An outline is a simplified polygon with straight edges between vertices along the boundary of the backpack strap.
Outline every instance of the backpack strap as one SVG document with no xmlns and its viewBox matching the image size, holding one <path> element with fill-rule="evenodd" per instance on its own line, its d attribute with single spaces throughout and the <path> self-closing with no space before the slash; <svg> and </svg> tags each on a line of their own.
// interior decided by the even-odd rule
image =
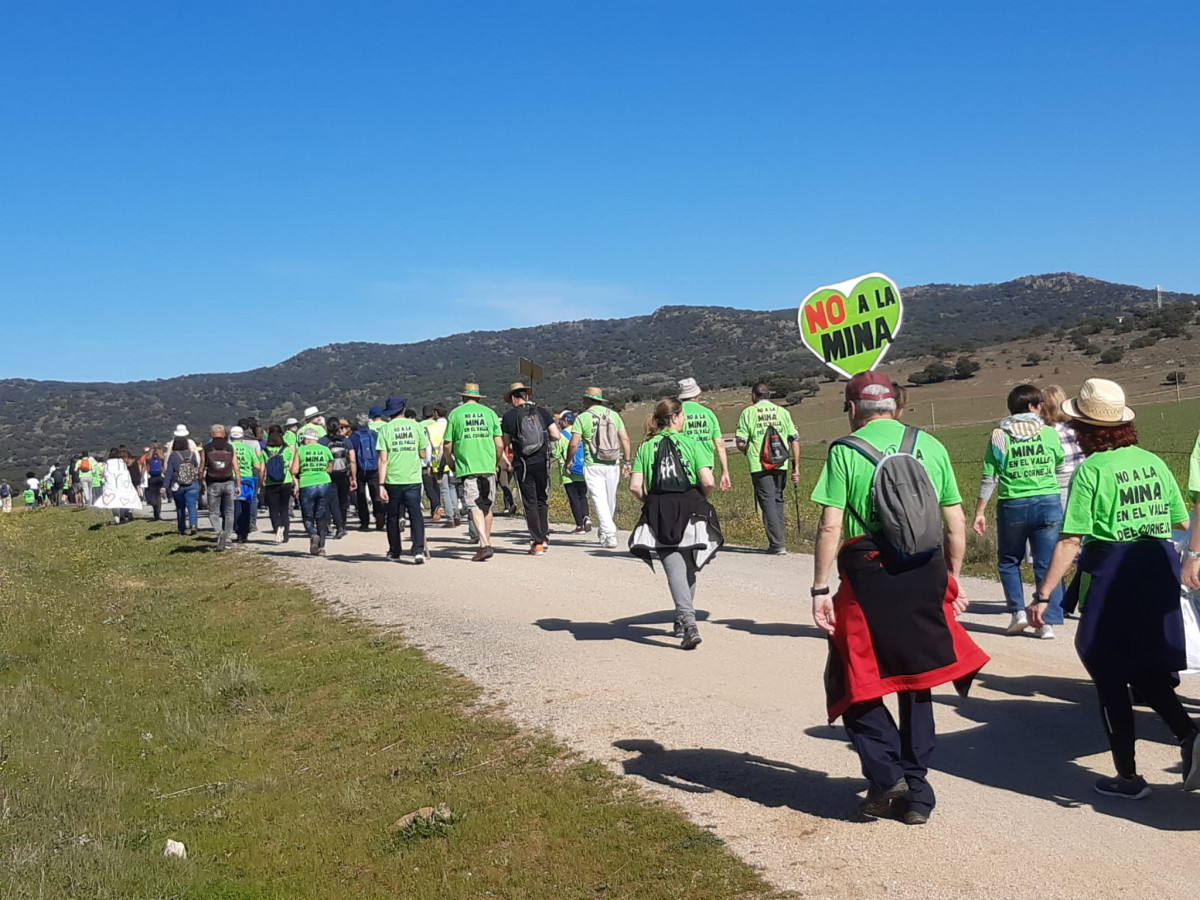
<svg viewBox="0 0 1200 900">
<path fill-rule="evenodd" d="M 885 455 L 864 439 L 852 434 L 838 439 L 831 444 L 830 448 L 840 445 L 853 449 L 868 459 L 877 467 L 882 461 Z M 864 531 L 870 535 L 871 530 L 868 526 L 864 518 L 848 501 L 846 508 Z M 904 438 L 907 439 L 907 432 Z"/>
<path fill-rule="evenodd" d="M 900 445 L 899 452 L 909 455 L 914 455 L 915 448 L 917 440 L 920 434 L 920 429 L 913 426 L 906 426 L 903 438 Z"/>
</svg>

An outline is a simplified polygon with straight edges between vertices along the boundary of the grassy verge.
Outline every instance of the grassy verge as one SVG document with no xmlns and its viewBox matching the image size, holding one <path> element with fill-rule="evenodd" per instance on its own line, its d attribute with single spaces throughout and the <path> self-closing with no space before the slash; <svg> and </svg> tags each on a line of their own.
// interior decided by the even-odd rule
<svg viewBox="0 0 1200 900">
<path fill-rule="evenodd" d="M 307 590 L 275 581 L 267 562 L 254 554 L 213 554 L 148 522 L 109 527 L 98 513 L 53 510 L 0 517 L 0 736 L 0 897 L 226 898 L 453 897 L 763 897 L 765 885 L 714 838 L 671 811 L 648 803 L 600 765 L 574 760 L 561 746 L 470 708 L 477 690 L 389 635 L 327 615 Z M 451 819 L 388 830 L 406 812 L 445 803 Z M 186 861 L 161 856 L 168 837 L 187 844 Z"/>
</svg>

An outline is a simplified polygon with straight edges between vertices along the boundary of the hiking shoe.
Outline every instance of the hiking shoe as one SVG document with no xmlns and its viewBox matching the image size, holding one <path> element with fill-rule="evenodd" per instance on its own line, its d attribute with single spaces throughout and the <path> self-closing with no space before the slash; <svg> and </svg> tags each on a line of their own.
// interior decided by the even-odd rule
<svg viewBox="0 0 1200 900">
<path fill-rule="evenodd" d="M 318 548 L 317 552 L 317 556 L 322 557 L 326 557 L 326 550 L 323 546 Z"/>
<path fill-rule="evenodd" d="M 546 551 L 545 544 L 537 543 L 532 545 L 529 551 L 529 555 L 543 555 Z"/>
<path fill-rule="evenodd" d="M 423 565 L 426 560 L 425 554 L 423 552 L 419 552 L 414 555 L 413 562 L 417 565 Z"/>
<path fill-rule="evenodd" d="M 602 543 L 602 547 L 606 549 L 616 549 L 618 546 L 618 541 L 616 537 L 612 536 L 605 539 Z"/>
<path fill-rule="evenodd" d="M 1024 611 L 1013 613 L 1009 624 L 1006 629 L 1005 634 L 1010 636 L 1020 634 L 1028 628 L 1028 623 L 1026 614 Z"/>
<path fill-rule="evenodd" d="M 277 530 L 273 534 L 273 539 L 276 544 L 280 544 L 283 540 L 283 536 L 282 532 Z"/>
<path fill-rule="evenodd" d="M 784 547 L 777 547 L 775 548 L 768 548 L 767 551 L 768 555 L 783 556 L 788 556 L 788 550 Z"/>
<path fill-rule="evenodd" d="M 340 528 L 335 531 L 334 538 L 335 540 L 339 540 L 347 536 L 347 530 L 344 528 Z"/>
<path fill-rule="evenodd" d="M 593 525 L 589 516 L 585 516 L 583 528 L 583 533 L 591 533 Z"/>
<path fill-rule="evenodd" d="M 905 808 L 900 817 L 904 824 L 909 825 L 924 825 L 929 822 L 930 812 L 907 804 L 905 804 Z M 896 801 L 898 805 L 904 801 Z"/>
<path fill-rule="evenodd" d="M 685 635 L 685 626 L 684 621 L 680 618 L 675 618 L 673 625 L 673 629 L 671 633 L 671 636 L 678 639 L 682 639 Z"/>
<path fill-rule="evenodd" d="M 695 625 L 685 627 L 681 643 L 681 649 L 686 650 L 692 650 L 700 644 L 702 640 Z"/>
<path fill-rule="evenodd" d="M 1051 640 L 1055 639 L 1055 633 L 1053 628 L 1050 624 L 1045 624 L 1034 631 L 1034 636 L 1043 640 Z"/>
<path fill-rule="evenodd" d="M 310 538 L 310 554 L 315 556 L 322 549 L 319 535 L 314 534 Z"/>
<path fill-rule="evenodd" d="M 472 558 L 472 562 L 481 562 L 489 560 L 493 554 L 490 547 L 485 546 L 481 546 L 476 552 Z"/>
<path fill-rule="evenodd" d="M 1200 731 L 1197 734 L 1181 743 L 1181 751 L 1183 759 L 1183 791 L 1194 791 L 1200 789 Z"/>
<path fill-rule="evenodd" d="M 583 526 L 579 526 L 569 533 L 574 534 L 581 534 L 585 533 L 589 530 Z"/>
<path fill-rule="evenodd" d="M 434 511 L 432 517 L 432 521 L 436 523 L 441 521 L 445 514 L 443 507 L 438 506 Z"/>
<path fill-rule="evenodd" d="M 1124 778 L 1119 776 L 1112 778 L 1101 778 L 1095 784 L 1095 791 L 1103 795 L 1133 800 L 1141 799 L 1149 795 L 1150 791 L 1143 777 L 1137 776 L 1130 778 Z"/>
<path fill-rule="evenodd" d="M 882 818 L 890 816 L 892 812 L 892 801 L 904 799 L 909 789 L 906 780 L 901 778 L 889 788 L 881 790 L 869 787 L 866 798 L 859 805 L 858 812 L 865 816 L 876 818 Z"/>
</svg>

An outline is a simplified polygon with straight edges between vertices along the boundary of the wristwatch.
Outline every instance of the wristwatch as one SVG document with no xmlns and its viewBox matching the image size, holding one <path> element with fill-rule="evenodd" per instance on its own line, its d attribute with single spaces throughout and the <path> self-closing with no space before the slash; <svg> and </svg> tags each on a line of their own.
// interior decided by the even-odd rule
<svg viewBox="0 0 1200 900">
<path fill-rule="evenodd" d="M 1047 604 L 1051 601 L 1049 597 L 1043 597 L 1039 596 L 1035 589 L 1032 598 L 1032 605 Z"/>
<path fill-rule="evenodd" d="M 1193 550 L 1189 548 L 1185 550 L 1186 557 L 1190 560 L 1196 560 L 1200 559 L 1200 551 Z"/>
<path fill-rule="evenodd" d="M 831 593 L 831 588 L 827 585 L 821 588 L 811 588 L 810 591 L 811 596 L 815 598 L 815 597 L 827 595 Z"/>
</svg>

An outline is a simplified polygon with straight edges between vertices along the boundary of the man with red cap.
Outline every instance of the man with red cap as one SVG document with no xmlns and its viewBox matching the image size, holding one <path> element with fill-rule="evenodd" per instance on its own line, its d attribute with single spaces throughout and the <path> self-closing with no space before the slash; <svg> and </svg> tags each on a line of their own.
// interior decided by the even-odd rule
<svg viewBox="0 0 1200 900">
<path fill-rule="evenodd" d="M 841 716 L 870 786 L 859 812 L 870 817 L 894 817 L 913 825 L 926 823 L 936 802 L 926 775 L 936 736 L 930 688 L 953 681 L 962 693 L 988 659 L 955 619 L 968 605 L 956 582 L 966 547 L 965 515 L 947 451 L 934 437 L 897 421 L 897 392 L 890 378 L 876 371 L 855 375 L 846 386 L 845 407 L 853 434 L 833 443 L 811 498 L 823 507 L 815 553 L 812 593 L 814 622 L 830 636 L 825 682 L 829 722 Z M 883 703 L 883 696 L 898 693 L 899 726 Z M 840 584 L 832 595 L 829 578 L 836 559 Z M 925 540 L 896 543 L 896 534 L 923 536 Z"/>
</svg>

